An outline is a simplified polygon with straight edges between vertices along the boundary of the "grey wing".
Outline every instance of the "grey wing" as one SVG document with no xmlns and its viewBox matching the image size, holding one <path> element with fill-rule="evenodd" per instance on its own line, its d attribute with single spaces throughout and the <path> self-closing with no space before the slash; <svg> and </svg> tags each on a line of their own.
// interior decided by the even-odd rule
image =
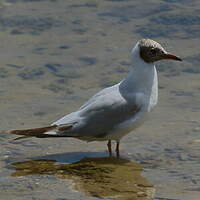
<svg viewBox="0 0 200 200">
<path fill-rule="evenodd" d="M 94 96 L 87 102 L 76 112 L 70 114 L 55 123 L 56 124 L 60 123 L 61 124 L 74 123 L 74 127 L 69 131 L 64 134 L 76 137 L 95 137 L 93 138 L 101 137 L 110 131 L 116 126 L 122 122 L 127 120 L 135 115 L 135 113 L 139 111 L 139 106 L 134 102 L 130 102 L 126 101 L 119 91 L 118 84 L 109 88 L 107 88 L 98 93 Z"/>
</svg>

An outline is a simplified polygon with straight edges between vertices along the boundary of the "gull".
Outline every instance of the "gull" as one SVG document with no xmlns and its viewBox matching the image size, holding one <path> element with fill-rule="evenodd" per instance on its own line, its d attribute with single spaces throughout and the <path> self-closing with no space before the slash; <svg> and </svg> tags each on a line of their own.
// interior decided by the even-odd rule
<svg viewBox="0 0 200 200">
<path fill-rule="evenodd" d="M 89 99 L 89 100 L 76 111 L 69 114 L 56 121 L 49 126 L 45 127 L 21 130 L 12 130 L 8 132 L 12 134 L 23 135 L 21 138 L 32 137 L 42 138 L 55 137 L 72 137 L 89 142 L 92 141 L 108 141 L 107 145 L 109 154 L 109 156 L 112 156 L 112 151 L 111 142 L 112 140 L 116 141 L 116 156 L 120 157 L 119 145 L 121 138 L 137 128 L 144 122 L 149 112 L 156 106 L 158 99 L 158 86 L 157 71 L 154 62 L 165 59 L 170 59 L 180 61 L 182 60 L 175 55 L 169 53 L 158 43 L 150 39 L 142 39 L 136 43 L 136 44 L 132 50 L 131 55 L 131 61 L 132 69 L 127 76 L 117 84 L 102 90 Z"/>
</svg>

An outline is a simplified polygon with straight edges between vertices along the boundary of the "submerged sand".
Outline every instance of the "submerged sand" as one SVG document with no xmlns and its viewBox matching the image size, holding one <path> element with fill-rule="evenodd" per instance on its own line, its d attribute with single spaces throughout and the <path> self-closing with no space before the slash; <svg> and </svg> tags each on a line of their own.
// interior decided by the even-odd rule
<svg viewBox="0 0 200 200">
<path fill-rule="evenodd" d="M 13 163 L 12 166 L 16 171 L 11 176 L 17 177 L 31 175 L 39 175 L 37 174 L 55 176 L 62 179 L 72 179 L 75 184 L 74 188 L 79 191 L 83 192 L 90 196 L 102 198 L 111 197 L 115 199 L 126 200 L 130 199 L 135 200 L 147 200 L 153 199 L 155 191 L 153 187 L 145 178 L 141 176 L 142 169 L 140 165 L 129 161 L 124 159 L 112 158 L 107 157 L 103 158 L 85 158 L 77 162 L 70 164 L 59 164 L 52 160 L 34 160 L 23 162 Z"/>
</svg>

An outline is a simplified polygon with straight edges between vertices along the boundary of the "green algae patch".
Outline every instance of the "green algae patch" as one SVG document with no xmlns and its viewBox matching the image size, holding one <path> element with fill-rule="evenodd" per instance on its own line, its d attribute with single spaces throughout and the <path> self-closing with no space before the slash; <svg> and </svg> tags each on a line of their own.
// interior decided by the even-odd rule
<svg viewBox="0 0 200 200">
<path fill-rule="evenodd" d="M 14 163 L 12 165 L 16 170 L 11 176 L 22 176 L 38 174 L 53 175 L 59 178 L 66 179 L 72 179 L 75 183 L 75 189 L 79 191 L 83 192 L 90 196 L 99 197 L 115 197 L 115 199 L 129 200 L 144 200 L 153 199 L 154 193 L 155 191 L 153 187 L 145 178 L 141 176 L 142 168 L 139 164 L 131 162 L 125 159 L 109 158 L 85 158 L 78 162 L 69 164 L 59 164 L 52 160 L 34 160 L 22 162 Z"/>
</svg>

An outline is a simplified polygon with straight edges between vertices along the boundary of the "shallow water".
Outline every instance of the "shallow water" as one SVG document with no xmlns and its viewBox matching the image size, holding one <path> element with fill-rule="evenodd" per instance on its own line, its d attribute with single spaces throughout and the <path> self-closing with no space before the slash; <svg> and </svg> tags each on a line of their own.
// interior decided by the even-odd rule
<svg viewBox="0 0 200 200">
<path fill-rule="evenodd" d="M 152 112 L 151 117 L 141 128 L 125 137 L 121 142 L 121 150 L 124 158 L 141 165 L 144 169 L 143 175 L 156 189 L 155 200 L 199 200 L 200 190 L 199 156 L 200 152 L 199 134 L 200 129 L 199 76 L 199 55 L 200 49 L 199 45 L 200 3 L 196 0 L 165 0 L 161 1 L 153 0 L 147 1 L 115 0 L 89 1 L 83 0 L 69 1 L 55 0 L 5 0 L 0 2 L 0 52 L 0 85 L 0 107 L 2 115 L 0 117 L 1 132 L 0 147 L 0 194 L 1 199 L 58 199 L 98 199 L 94 197 L 89 197 L 84 193 L 75 191 L 72 187 L 72 179 L 61 179 L 53 175 L 37 174 L 26 176 L 13 177 L 12 174 L 17 171 L 12 167 L 13 163 L 42 159 L 49 160 L 56 160 L 59 164 L 76 162 L 85 157 L 104 157 L 106 153 L 106 144 L 102 142 L 85 143 L 74 139 L 29 139 L 18 141 L 12 141 L 16 137 L 6 134 L 4 130 L 45 126 L 66 114 L 76 109 L 93 94 L 103 88 L 118 82 L 128 73 L 130 64 L 130 50 L 137 40 L 143 37 L 150 37 L 162 43 L 169 51 L 174 52 L 184 59 L 182 63 L 165 61 L 157 64 L 159 75 L 159 103 L 156 109 Z"/>
<path fill-rule="evenodd" d="M 48 175 L 56 177 L 62 179 L 73 180 L 73 188 L 87 194 L 89 196 L 100 198 L 108 199 L 110 197 L 115 197 L 115 199 L 126 200 L 130 199 L 145 200 L 151 200 L 154 195 L 155 190 L 151 184 L 143 177 L 141 175 L 142 168 L 139 164 L 133 163 L 128 160 L 124 159 L 113 158 L 107 157 L 100 157 L 95 158 L 84 158 L 77 162 L 68 164 L 59 164 L 54 160 L 48 160 L 44 159 L 19 162 L 13 163 L 12 166 L 16 171 L 10 175 L 13 177 L 16 177 L 38 175 Z"/>
</svg>

